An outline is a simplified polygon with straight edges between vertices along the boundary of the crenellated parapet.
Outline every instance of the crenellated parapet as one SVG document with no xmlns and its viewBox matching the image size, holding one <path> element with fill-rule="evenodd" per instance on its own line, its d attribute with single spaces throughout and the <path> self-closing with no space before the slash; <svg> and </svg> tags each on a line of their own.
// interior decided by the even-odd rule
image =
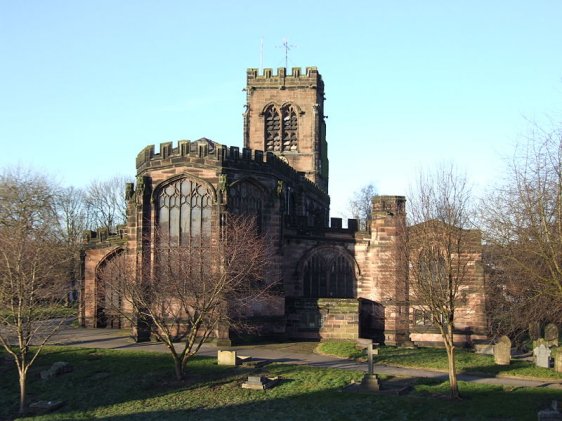
<svg viewBox="0 0 562 421">
<path fill-rule="evenodd" d="M 127 239 L 126 226 L 121 225 L 117 227 L 117 232 L 109 232 L 107 228 L 99 228 L 95 231 L 89 230 L 83 233 L 83 246 L 88 249 L 109 247 L 116 245 L 124 245 Z"/>
<path fill-rule="evenodd" d="M 154 145 L 147 145 L 137 156 L 136 160 L 137 176 L 146 171 L 168 167 L 191 165 L 199 165 L 220 166 L 241 169 L 265 171 L 273 172 L 286 178 L 296 180 L 300 183 L 308 186 L 313 189 L 318 190 L 319 194 L 325 195 L 315 184 L 278 157 L 275 153 L 223 145 L 204 138 L 194 141 L 180 140 L 175 147 L 172 142 L 161 143 L 157 153 Z"/>
<path fill-rule="evenodd" d="M 323 91 L 324 85 L 321 77 L 316 67 L 307 67 L 303 70 L 299 67 L 293 67 L 290 74 L 285 67 L 279 67 L 275 73 L 272 68 L 264 68 L 261 73 L 255 68 L 251 68 L 247 69 L 247 85 L 249 90 L 264 88 L 269 88 L 273 85 L 279 86 L 281 89 L 286 88 L 301 88 L 319 89 Z"/>
</svg>

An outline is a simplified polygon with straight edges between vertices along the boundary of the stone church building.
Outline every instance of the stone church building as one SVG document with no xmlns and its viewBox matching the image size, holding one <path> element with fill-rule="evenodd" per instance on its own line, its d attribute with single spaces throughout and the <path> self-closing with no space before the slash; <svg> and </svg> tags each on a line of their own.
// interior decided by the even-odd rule
<svg viewBox="0 0 562 421">
<path fill-rule="evenodd" d="M 395 257 L 397 243 L 400 239 L 400 227 L 404 225 L 406 198 L 401 196 L 375 196 L 372 201 L 372 218 L 365 230 L 360 230 L 357 221 L 329 217 L 330 199 L 328 193 L 329 165 L 324 108 L 324 81 L 315 67 L 293 68 L 290 74 L 284 69 L 247 70 L 246 109 L 244 116 L 244 148 L 230 147 L 205 139 L 146 146 L 136 157 L 136 185 L 127 185 L 128 219 L 126 229 L 116 236 L 101 232 L 91 232 L 85 258 L 82 319 L 85 327 L 122 327 L 120 317 L 109 317 L 106 310 L 108 297 L 103 295 L 98 274 L 101 267 L 120 251 L 141 258 L 151 253 L 151 233 L 156 229 L 172 236 L 186 230 L 193 236 L 203 235 L 216 227 L 223 212 L 248 213 L 256 216 L 258 223 L 276 245 L 276 254 L 272 259 L 278 270 L 283 292 L 275 305 L 255 309 L 252 317 L 263 335 L 284 338 L 339 339 L 371 338 L 389 345 L 399 345 L 410 340 L 420 344 L 441 342 L 438 332 L 411 300 L 408 282 Z M 473 231 L 470 249 L 469 288 L 455 320 L 459 342 L 471 342 L 485 338 L 486 326 L 480 234 Z"/>
</svg>

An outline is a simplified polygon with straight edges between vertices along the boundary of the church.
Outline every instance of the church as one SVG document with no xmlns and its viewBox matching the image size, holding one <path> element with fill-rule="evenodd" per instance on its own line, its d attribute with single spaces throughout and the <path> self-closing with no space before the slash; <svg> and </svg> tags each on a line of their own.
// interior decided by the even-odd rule
<svg viewBox="0 0 562 421">
<path fill-rule="evenodd" d="M 324 82 L 316 67 L 307 67 L 304 71 L 300 68 L 284 69 L 247 69 L 247 77 L 243 148 L 223 145 L 205 138 L 193 141 L 184 140 L 147 146 L 136 156 L 136 183 L 127 186 L 128 214 L 127 227 L 118 234 L 110 235 L 101 231 L 90 233 L 85 254 L 81 320 L 84 326 L 95 328 L 125 328 L 120 317 L 107 317 L 104 311 L 110 298 L 101 294 L 99 269 L 119 251 L 143 258 L 152 253 L 150 232 L 157 228 L 168 235 L 176 235 L 179 229 L 188 229 L 192 235 L 202 235 L 216 226 L 224 212 L 251 214 L 276 246 L 273 259 L 283 291 L 275 304 L 256 309 L 252 315 L 263 336 L 287 339 L 346 339 L 369 338 L 388 345 L 411 343 L 426 345 L 441 343 L 439 332 L 412 300 L 407 278 L 394 255 L 406 217 L 406 198 L 402 196 L 375 196 L 372 200 L 372 218 L 364 229 L 352 218 L 344 224 L 341 218 L 330 218 L 329 165 L 324 108 Z M 459 343 L 469 344 L 486 338 L 485 296 L 480 234 L 476 230 L 471 236 L 468 289 L 455 317 L 456 339 Z M 232 333 L 225 331 L 222 340 L 229 340 Z"/>
</svg>

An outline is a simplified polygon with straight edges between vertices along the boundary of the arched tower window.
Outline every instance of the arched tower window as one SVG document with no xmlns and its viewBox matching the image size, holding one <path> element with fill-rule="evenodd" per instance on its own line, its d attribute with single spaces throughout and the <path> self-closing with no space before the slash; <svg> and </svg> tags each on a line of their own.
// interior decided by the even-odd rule
<svg viewBox="0 0 562 421">
<path fill-rule="evenodd" d="M 160 239 L 176 245 L 184 245 L 200 243 L 210 238 L 211 232 L 212 191 L 200 182 L 185 177 L 168 184 L 161 188 L 157 195 L 158 227 Z"/>
<path fill-rule="evenodd" d="M 264 113 L 265 125 L 264 124 L 265 130 L 264 136 L 265 142 L 265 151 L 280 152 L 281 150 L 281 130 L 280 115 L 278 109 L 273 105 L 269 105 L 266 109 Z"/>
<path fill-rule="evenodd" d="M 298 146 L 297 142 L 298 138 L 298 123 L 296 111 L 292 105 L 285 105 L 282 109 L 282 116 L 283 120 L 282 129 L 282 151 L 287 151 L 296 152 Z"/>
<path fill-rule="evenodd" d="M 303 295 L 309 298 L 353 298 L 355 278 L 352 263 L 347 257 L 337 250 L 330 250 L 322 253 L 316 253 L 307 260 L 304 266 Z"/>
<path fill-rule="evenodd" d="M 295 107 L 288 103 L 281 108 L 281 112 L 273 105 L 269 105 L 264 112 L 264 128 L 265 150 L 275 152 L 297 152 L 298 148 L 298 119 Z"/>
</svg>

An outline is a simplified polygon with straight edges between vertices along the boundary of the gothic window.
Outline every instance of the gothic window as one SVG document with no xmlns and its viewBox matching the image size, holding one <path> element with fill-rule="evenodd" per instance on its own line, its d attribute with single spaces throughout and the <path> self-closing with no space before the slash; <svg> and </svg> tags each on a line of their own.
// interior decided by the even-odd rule
<svg viewBox="0 0 562 421">
<path fill-rule="evenodd" d="M 263 192 L 259 187 L 249 182 L 245 181 L 234 184 L 234 185 L 230 187 L 228 199 L 228 210 L 233 213 L 239 215 L 253 215 L 256 219 L 256 223 L 260 232 L 262 228 L 262 222 Z"/>
<path fill-rule="evenodd" d="M 157 194 L 158 226 L 159 234 L 161 239 L 167 239 L 171 244 L 186 245 L 201 242 L 205 239 L 209 239 L 211 235 L 212 192 L 200 182 L 186 178 L 182 178 L 164 186 Z"/>
<path fill-rule="evenodd" d="M 282 151 L 286 151 L 297 152 L 297 136 L 298 124 L 297 115 L 293 106 L 291 105 L 287 105 L 282 108 L 283 127 L 282 134 L 283 143 L 282 144 Z"/>
<path fill-rule="evenodd" d="M 303 290 L 305 297 L 314 298 L 353 298 L 354 294 L 354 284 L 355 280 L 353 268 L 349 259 L 341 253 L 336 251 L 327 251 L 323 253 L 316 253 L 305 263 L 304 268 Z"/>
<path fill-rule="evenodd" d="M 264 112 L 265 127 L 264 131 L 265 145 L 264 149 L 267 151 L 278 152 L 297 152 L 298 148 L 298 120 L 295 108 L 291 104 L 283 106 L 281 112 L 273 105 L 269 105 Z"/>
<path fill-rule="evenodd" d="M 281 134 L 280 115 L 277 109 L 274 105 L 269 105 L 264 113 L 265 125 L 265 131 L 264 135 L 265 141 L 265 151 L 280 152 L 281 150 Z"/>
</svg>

